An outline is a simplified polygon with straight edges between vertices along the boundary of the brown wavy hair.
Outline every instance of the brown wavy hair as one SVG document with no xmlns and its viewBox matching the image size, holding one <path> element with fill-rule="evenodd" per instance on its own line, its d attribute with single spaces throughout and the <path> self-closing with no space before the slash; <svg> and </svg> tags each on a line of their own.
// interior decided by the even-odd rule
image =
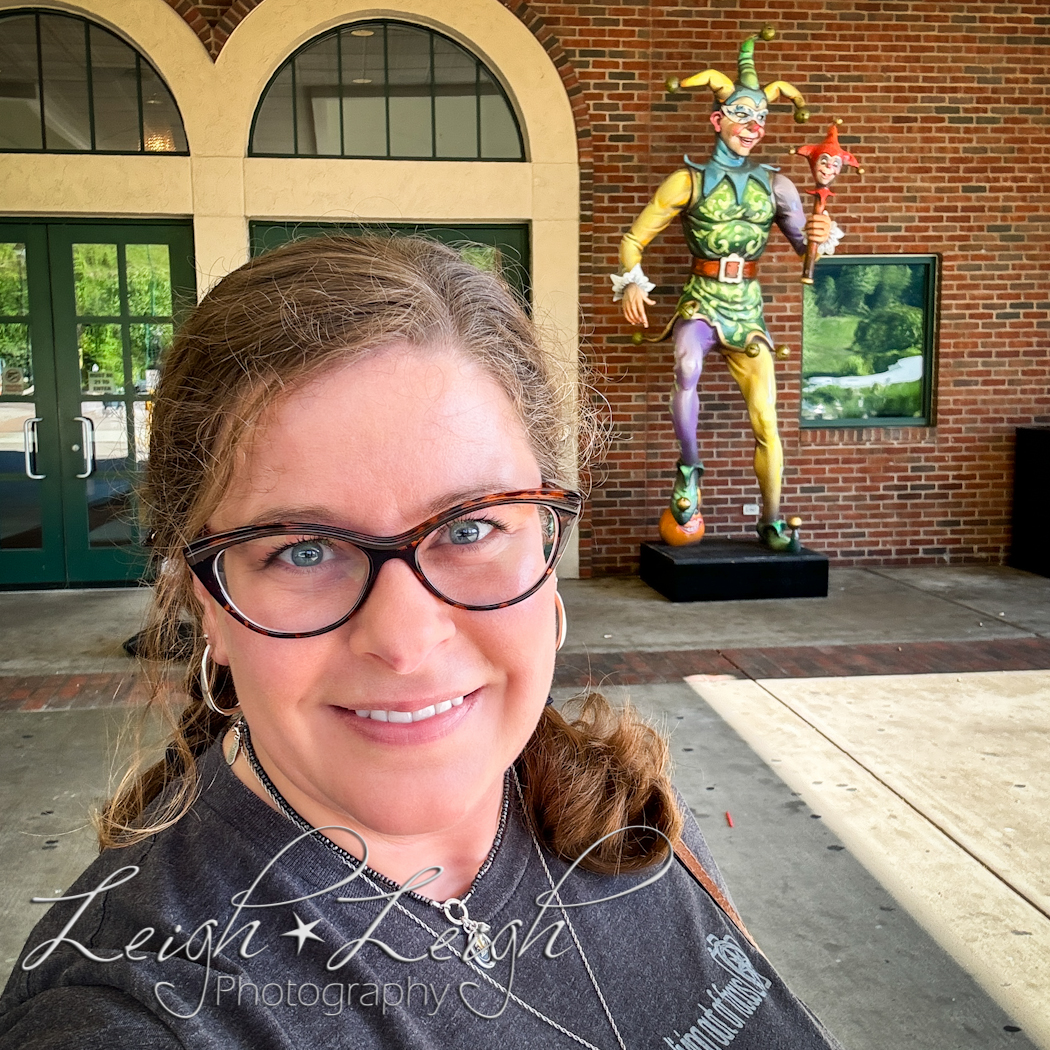
<svg viewBox="0 0 1050 1050">
<path fill-rule="evenodd" d="M 519 301 L 501 280 L 470 265 L 454 250 L 422 238 L 330 238 L 294 242 L 255 258 L 217 283 L 182 325 L 167 356 L 153 404 L 149 459 L 142 494 L 156 570 L 155 594 L 144 635 L 145 656 L 152 657 L 153 706 L 169 719 L 164 756 L 150 765 L 143 749 L 96 820 L 101 848 L 128 845 L 173 824 L 187 812 L 198 792 L 197 759 L 230 724 L 204 704 L 196 671 L 203 649 L 200 606 L 180 550 L 199 534 L 225 492 L 237 459 L 238 444 L 267 407 L 286 393 L 351 360 L 397 343 L 418 347 L 450 346 L 464 352 L 502 387 L 521 418 L 544 479 L 573 477 L 579 449 L 591 432 L 576 378 L 542 342 Z M 627 708 L 615 711 L 599 693 L 583 697 L 571 722 L 548 705 L 518 761 L 527 806 L 541 840 L 557 854 L 572 861 L 608 833 L 633 825 L 589 853 L 582 865 L 599 873 L 639 869 L 660 860 L 680 833 L 681 818 L 667 774 L 668 750 L 662 737 Z M 164 656 L 176 648 L 189 623 L 195 650 L 183 682 L 188 701 L 179 714 L 163 701 L 171 672 Z M 226 673 L 213 688 L 219 707 L 236 707 L 234 684 Z"/>
</svg>

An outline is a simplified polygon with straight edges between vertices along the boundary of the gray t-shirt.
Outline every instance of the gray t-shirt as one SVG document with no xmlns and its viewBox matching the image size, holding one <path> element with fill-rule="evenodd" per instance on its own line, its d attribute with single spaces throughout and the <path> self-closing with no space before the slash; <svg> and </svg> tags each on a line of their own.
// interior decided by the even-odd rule
<svg viewBox="0 0 1050 1050">
<path fill-rule="evenodd" d="M 466 947 L 465 933 L 428 902 L 352 865 L 316 833 L 306 836 L 237 781 L 214 746 L 202 760 L 203 791 L 191 811 L 173 827 L 130 848 L 105 851 L 33 931 L 0 1001 L 0 1049 L 32 1050 L 192 1047 L 299 1050 L 303 1047 L 437 1048 L 594 1046 L 606 1050 L 629 1048 L 800 1050 L 839 1047 L 680 863 L 618 877 L 591 874 L 545 853 L 542 860 L 512 790 L 498 846 L 468 895 L 469 918 L 490 924 L 491 953 L 470 966 L 455 954 Z M 689 816 L 685 840 L 714 878 L 721 881 L 697 827 Z M 556 883 L 564 911 L 551 898 Z"/>
</svg>

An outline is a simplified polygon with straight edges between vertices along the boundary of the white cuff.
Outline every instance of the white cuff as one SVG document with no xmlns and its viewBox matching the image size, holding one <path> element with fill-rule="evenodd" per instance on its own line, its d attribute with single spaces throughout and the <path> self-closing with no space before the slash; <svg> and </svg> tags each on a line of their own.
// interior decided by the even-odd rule
<svg viewBox="0 0 1050 1050">
<path fill-rule="evenodd" d="M 843 231 L 834 220 L 832 220 L 829 234 L 826 240 L 822 242 L 818 245 L 818 255 L 823 256 L 829 256 L 834 254 L 836 248 L 845 235 Z"/>
<path fill-rule="evenodd" d="M 646 295 L 655 288 L 655 284 L 649 281 L 643 272 L 639 263 L 626 273 L 622 274 L 611 274 L 610 278 L 613 288 L 613 301 L 617 302 L 621 300 L 626 287 L 631 284 L 638 285 Z"/>
</svg>

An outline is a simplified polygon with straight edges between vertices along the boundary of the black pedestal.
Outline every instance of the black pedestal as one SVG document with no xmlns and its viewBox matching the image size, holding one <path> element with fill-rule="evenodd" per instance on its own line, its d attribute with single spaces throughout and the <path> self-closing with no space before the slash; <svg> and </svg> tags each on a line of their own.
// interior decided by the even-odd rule
<svg viewBox="0 0 1050 1050">
<path fill-rule="evenodd" d="M 828 557 L 804 548 L 797 554 L 770 552 L 757 541 L 708 538 L 697 544 L 676 547 L 661 543 L 648 543 L 641 546 L 640 575 L 643 581 L 673 602 L 810 597 L 826 597 L 828 592 Z"/>
<path fill-rule="evenodd" d="M 1012 524 L 1012 542 L 1009 564 L 1016 568 L 1050 577 L 1050 546 L 1047 541 L 1047 522 L 1050 517 L 1050 427 L 1017 427 Z"/>
</svg>

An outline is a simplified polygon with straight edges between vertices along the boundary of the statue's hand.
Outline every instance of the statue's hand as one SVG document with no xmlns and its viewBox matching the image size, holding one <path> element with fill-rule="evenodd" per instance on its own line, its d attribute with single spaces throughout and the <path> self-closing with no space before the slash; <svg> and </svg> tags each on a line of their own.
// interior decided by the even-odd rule
<svg viewBox="0 0 1050 1050">
<path fill-rule="evenodd" d="M 655 301 L 649 298 L 637 284 L 628 284 L 624 290 L 621 302 L 624 315 L 629 324 L 648 328 L 648 322 L 645 305 L 655 305 Z"/>
<path fill-rule="evenodd" d="M 820 244 L 827 240 L 832 228 L 832 220 L 827 213 L 811 215 L 804 228 L 808 241 Z"/>
</svg>

